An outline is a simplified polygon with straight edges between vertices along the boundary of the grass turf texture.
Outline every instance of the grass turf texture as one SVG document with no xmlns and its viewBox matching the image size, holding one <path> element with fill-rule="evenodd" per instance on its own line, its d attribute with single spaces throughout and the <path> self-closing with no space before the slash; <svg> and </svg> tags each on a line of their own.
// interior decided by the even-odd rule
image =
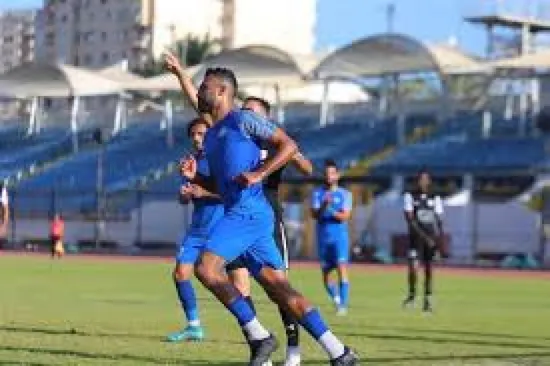
<svg viewBox="0 0 550 366">
<path fill-rule="evenodd" d="M 61 261 L 52 261 L 46 257 L 0 256 L 0 365 L 127 365 L 150 364 L 213 365 L 246 365 L 248 352 L 236 323 L 219 303 L 197 284 L 202 320 L 207 330 L 207 340 L 203 343 L 168 344 L 163 342 L 164 335 L 181 325 L 182 316 L 170 278 L 171 265 L 170 261 L 104 260 L 95 258 L 68 257 Z M 404 274 L 402 268 L 354 267 L 351 277 L 351 307 L 349 315 L 343 318 L 336 317 L 322 286 L 317 268 L 305 265 L 292 271 L 292 282 L 320 307 L 335 332 L 360 353 L 364 364 L 417 365 L 550 365 L 550 276 L 533 274 L 506 274 L 496 271 L 483 272 L 443 270 L 436 274 L 436 314 L 424 316 L 419 310 L 405 311 L 399 307 L 404 295 Z M 261 320 L 274 330 L 283 344 L 285 339 L 276 309 L 256 287 L 254 295 Z M 325 355 L 306 333 L 302 331 L 303 365 L 327 365 Z M 279 362 L 283 357 L 283 346 L 274 359 Z"/>
</svg>

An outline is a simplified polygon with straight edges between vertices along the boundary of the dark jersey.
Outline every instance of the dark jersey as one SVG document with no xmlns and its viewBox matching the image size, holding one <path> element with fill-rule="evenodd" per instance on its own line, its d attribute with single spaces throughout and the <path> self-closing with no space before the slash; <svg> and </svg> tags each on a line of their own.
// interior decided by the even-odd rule
<svg viewBox="0 0 550 366">
<path fill-rule="evenodd" d="M 264 183 L 264 191 L 267 198 L 272 207 L 277 219 L 280 220 L 282 217 L 283 209 L 281 204 L 280 204 L 278 195 L 284 169 L 283 167 L 268 176 Z M 264 161 L 274 153 L 271 149 L 269 149 L 265 143 L 262 147 L 262 161 Z"/>
<path fill-rule="evenodd" d="M 405 193 L 404 200 L 404 211 L 413 213 L 414 220 L 418 223 L 420 227 L 433 235 L 439 231 L 438 222 L 439 218 L 443 213 L 443 207 L 441 197 L 432 193 L 423 193 L 419 191 Z"/>
</svg>

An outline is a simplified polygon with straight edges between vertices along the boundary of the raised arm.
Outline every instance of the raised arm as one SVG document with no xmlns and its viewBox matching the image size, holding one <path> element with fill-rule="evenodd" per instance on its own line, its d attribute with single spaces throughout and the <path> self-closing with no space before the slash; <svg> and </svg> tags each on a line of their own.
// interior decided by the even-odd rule
<svg viewBox="0 0 550 366">
<path fill-rule="evenodd" d="M 193 108 L 201 117 L 208 121 L 211 121 L 211 117 L 206 114 L 200 113 L 198 107 L 198 91 L 193 82 L 191 77 L 187 73 L 177 57 L 172 54 L 167 52 L 164 56 L 164 60 L 165 68 L 170 72 L 177 78 L 181 88 L 183 94 L 190 103 Z"/>
</svg>

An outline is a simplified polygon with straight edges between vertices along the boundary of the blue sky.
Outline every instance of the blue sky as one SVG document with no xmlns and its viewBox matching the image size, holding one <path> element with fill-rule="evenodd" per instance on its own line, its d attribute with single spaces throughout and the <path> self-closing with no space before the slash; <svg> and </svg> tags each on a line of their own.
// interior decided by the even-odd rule
<svg viewBox="0 0 550 366">
<path fill-rule="evenodd" d="M 386 9 L 388 3 L 393 2 L 396 6 L 394 31 L 404 33 L 426 42 L 445 42 L 452 37 L 457 39 L 460 46 L 468 51 L 481 54 L 485 46 L 485 36 L 481 29 L 463 22 L 462 18 L 466 15 L 476 14 L 493 11 L 497 8 L 519 14 L 542 14 L 550 19 L 550 0 L 318 0 L 318 14 L 316 31 L 317 37 L 316 48 L 321 49 L 337 47 L 344 45 L 358 38 L 386 31 Z M 12 7 L 23 8 L 41 6 L 43 0 L 0 0 L 0 10 Z M 275 0 L 257 0 L 261 1 L 277 1 Z"/>
</svg>

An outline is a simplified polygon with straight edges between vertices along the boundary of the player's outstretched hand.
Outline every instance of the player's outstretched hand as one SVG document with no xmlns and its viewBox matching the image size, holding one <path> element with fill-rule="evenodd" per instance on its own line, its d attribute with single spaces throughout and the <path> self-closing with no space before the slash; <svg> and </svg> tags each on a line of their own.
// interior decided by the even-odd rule
<svg viewBox="0 0 550 366">
<path fill-rule="evenodd" d="M 258 172 L 245 172 L 236 177 L 235 180 L 237 182 L 242 186 L 244 187 L 248 187 L 255 184 L 260 183 L 263 179 L 263 174 L 262 174 Z"/>
<path fill-rule="evenodd" d="M 189 180 L 190 180 L 194 179 L 197 173 L 197 163 L 194 157 L 192 156 L 187 156 L 189 157 L 182 158 L 179 163 L 179 167 L 180 175 L 185 178 Z"/>
<path fill-rule="evenodd" d="M 190 184 L 190 193 L 193 198 L 198 199 L 202 198 L 206 196 L 207 192 L 204 188 L 199 185 L 195 184 Z"/>
<path fill-rule="evenodd" d="M 169 52 L 165 52 L 164 57 L 164 65 L 167 71 L 168 71 L 176 75 L 183 75 L 184 73 L 184 69 L 179 60 L 176 56 Z"/>
</svg>

